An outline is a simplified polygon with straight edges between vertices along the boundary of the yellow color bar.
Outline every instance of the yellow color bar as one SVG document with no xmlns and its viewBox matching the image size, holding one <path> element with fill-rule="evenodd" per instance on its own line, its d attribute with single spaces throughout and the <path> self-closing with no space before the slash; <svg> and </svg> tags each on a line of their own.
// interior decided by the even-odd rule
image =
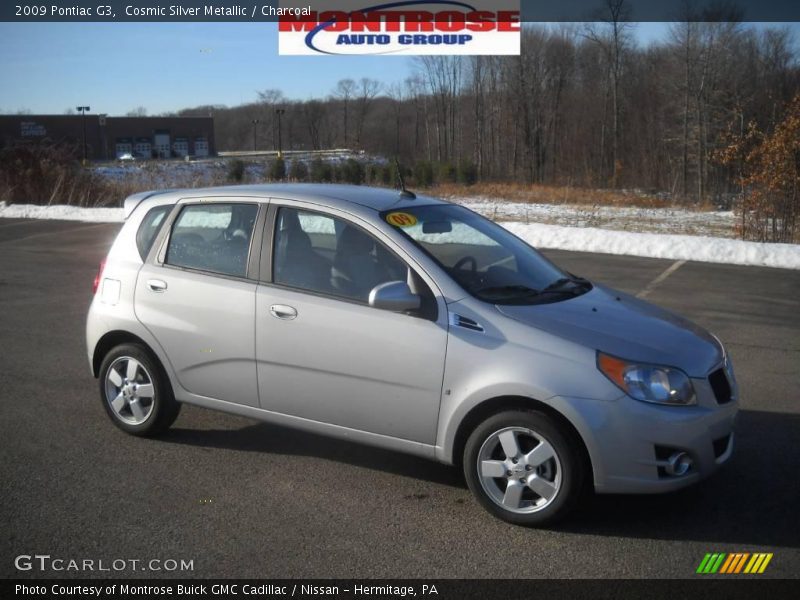
<svg viewBox="0 0 800 600">
<path fill-rule="evenodd" d="M 751 573 L 752 570 L 758 560 L 759 560 L 760 554 L 756 553 L 757 554 L 753 554 L 751 559 L 747 565 L 744 570 L 744 573 Z"/>
<path fill-rule="evenodd" d="M 773 553 L 768 553 L 765 557 L 764 561 L 762 562 L 758 572 L 759 574 L 764 572 L 767 566 L 771 560 L 773 556 Z"/>
<path fill-rule="evenodd" d="M 761 568 L 766 559 L 767 564 L 771 558 L 772 554 L 762 553 L 755 553 L 743 573 L 749 573 L 754 574 L 762 572 Z"/>
</svg>

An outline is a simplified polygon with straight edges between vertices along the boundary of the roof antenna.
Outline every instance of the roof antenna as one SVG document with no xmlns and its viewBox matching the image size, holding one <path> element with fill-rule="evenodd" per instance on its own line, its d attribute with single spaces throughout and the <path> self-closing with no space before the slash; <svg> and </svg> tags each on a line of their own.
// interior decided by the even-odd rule
<svg viewBox="0 0 800 600">
<path fill-rule="evenodd" d="M 397 157 L 395 157 L 395 163 L 397 174 L 397 182 L 400 189 L 400 194 L 401 198 L 406 198 L 411 200 L 416 199 L 416 195 L 412 192 L 406 189 L 402 172 L 401 167 L 399 161 Z"/>
</svg>

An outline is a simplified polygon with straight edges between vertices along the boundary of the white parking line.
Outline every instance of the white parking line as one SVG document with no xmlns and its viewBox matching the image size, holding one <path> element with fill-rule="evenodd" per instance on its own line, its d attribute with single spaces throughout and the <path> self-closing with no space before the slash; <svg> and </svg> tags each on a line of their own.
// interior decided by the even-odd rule
<svg viewBox="0 0 800 600">
<path fill-rule="evenodd" d="M 635 295 L 639 298 L 644 298 L 650 294 L 657 286 L 688 261 L 684 260 L 678 260 L 666 269 L 646 286 L 646 287 Z"/>
</svg>

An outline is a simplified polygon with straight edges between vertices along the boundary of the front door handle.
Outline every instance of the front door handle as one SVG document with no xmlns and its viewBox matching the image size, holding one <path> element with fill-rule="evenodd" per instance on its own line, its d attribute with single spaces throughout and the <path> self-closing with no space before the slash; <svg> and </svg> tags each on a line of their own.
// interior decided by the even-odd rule
<svg viewBox="0 0 800 600">
<path fill-rule="evenodd" d="M 290 306 L 277 304 L 270 307 L 270 311 L 271 315 L 279 319 L 286 320 L 292 320 L 296 318 L 298 314 L 296 309 Z"/>
<path fill-rule="evenodd" d="M 167 284 L 165 281 L 158 279 L 150 279 L 146 282 L 149 289 L 155 292 L 164 292 L 167 288 Z"/>
</svg>

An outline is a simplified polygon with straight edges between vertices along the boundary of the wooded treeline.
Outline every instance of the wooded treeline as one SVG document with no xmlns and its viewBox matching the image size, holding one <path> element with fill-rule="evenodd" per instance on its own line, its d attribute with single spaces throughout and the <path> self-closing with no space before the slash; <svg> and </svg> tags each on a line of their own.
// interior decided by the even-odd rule
<svg viewBox="0 0 800 600">
<path fill-rule="evenodd" d="M 405 164 L 423 160 L 452 165 L 467 161 L 474 164 L 479 178 L 580 186 L 637 188 L 670 192 L 674 197 L 697 202 L 724 202 L 726 194 L 737 191 L 734 168 L 714 160 L 732 127 L 744 135 L 751 120 L 762 130 L 771 131 L 781 119 L 786 105 L 800 88 L 800 70 L 793 40 L 786 29 L 759 29 L 737 22 L 683 22 L 672 25 L 667 38 L 643 47 L 634 43 L 633 26 L 610 16 L 607 21 L 583 26 L 524 26 L 520 57 L 418 57 L 414 76 L 401 85 L 386 87 L 370 79 L 344 79 L 322 99 L 288 101 L 277 88 L 260 92 L 258 102 L 232 108 L 214 108 L 218 150 L 252 149 L 254 129 L 258 149 L 277 148 L 277 107 L 283 108 L 281 137 L 284 150 L 347 147 L 387 156 L 398 155 Z"/>
</svg>

